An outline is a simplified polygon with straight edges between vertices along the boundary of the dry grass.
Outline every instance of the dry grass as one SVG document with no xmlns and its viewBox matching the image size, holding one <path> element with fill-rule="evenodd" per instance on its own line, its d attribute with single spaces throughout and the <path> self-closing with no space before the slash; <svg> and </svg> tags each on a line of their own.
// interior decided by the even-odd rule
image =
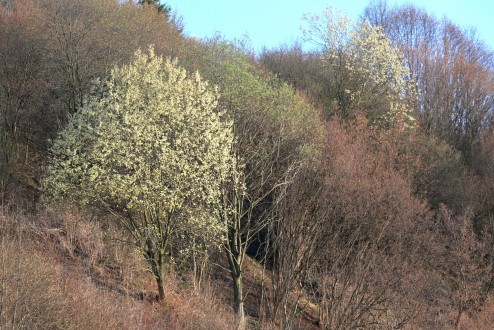
<svg viewBox="0 0 494 330">
<path fill-rule="evenodd" d="M 467 315 L 463 315 L 459 323 L 459 329 L 466 330 L 474 329 L 479 330 L 489 330 L 493 328 L 494 322 L 494 301 L 493 297 L 489 297 L 486 301 L 481 310 L 474 314 Z"/>
<path fill-rule="evenodd" d="M 156 293 L 154 279 L 144 271 L 146 264 L 130 245 L 124 243 L 127 235 L 115 223 L 102 217 L 94 218 L 71 210 L 59 213 L 43 209 L 27 215 L 0 207 L 0 329 L 195 329 L 235 329 L 235 317 L 228 302 L 231 294 L 227 273 L 215 274 L 216 281 L 204 280 L 200 290 L 193 290 L 192 274 L 176 276 L 171 268 L 165 282 L 166 297 L 163 302 L 155 302 Z M 253 329 L 278 329 L 279 324 L 270 324 L 259 315 L 260 301 L 262 297 L 261 286 L 272 275 L 252 259 L 248 259 L 246 267 L 245 288 L 247 294 L 246 309 L 249 314 L 249 327 Z M 460 329 L 489 329 L 493 322 L 494 303 L 489 299 L 481 310 L 464 314 L 460 321 Z M 308 304 L 304 310 L 308 315 L 302 316 L 293 323 L 293 329 L 308 329 L 316 326 L 306 319 L 317 314 L 317 305 L 308 305 L 309 301 L 302 300 L 302 305 Z M 446 320 L 438 320 L 434 325 L 448 328 Z M 428 319 L 434 316 L 423 315 Z"/>
<path fill-rule="evenodd" d="M 35 248 L 32 238 L 27 233 L 29 229 L 23 217 L 6 213 L 0 209 L 0 258 L 0 325 L 10 329 L 47 329 L 70 328 L 66 322 L 67 309 L 63 302 L 64 298 L 63 292 L 59 286 L 59 266 L 54 260 Z"/>
<path fill-rule="evenodd" d="M 154 300 L 154 281 L 145 271 L 141 258 L 126 244 L 121 243 L 125 238 L 124 233 L 111 222 L 78 216 L 76 212 L 55 213 L 44 210 L 29 216 L 9 211 L 3 208 L 0 213 L 0 328 L 13 329 L 231 329 L 234 318 L 228 307 L 218 300 L 208 286 L 200 292 L 181 289 L 175 280 L 173 273 L 167 278 L 166 289 L 167 295 L 165 301 L 159 303 Z"/>
</svg>

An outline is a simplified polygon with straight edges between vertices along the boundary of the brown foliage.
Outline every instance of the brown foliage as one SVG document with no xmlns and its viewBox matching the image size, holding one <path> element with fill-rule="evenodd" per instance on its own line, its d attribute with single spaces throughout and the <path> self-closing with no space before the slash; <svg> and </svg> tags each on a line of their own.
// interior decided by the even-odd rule
<svg viewBox="0 0 494 330">
<path fill-rule="evenodd" d="M 474 30 L 463 29 L 446 19 L 439 19 L 429 14 L 424 10 L 413 5 L 387 6 L 386 1 L 372 1 L 365 11 L 365 18 L 370 19 L 372 23 L 382 25 L 390 39 L 402 50 L 411 73 L 410 80 L 416 84 L 419 92 L 419 100 L 416 106 L 417 113 L 426 132 L 436 136 L 462 151 L 467 163 L 470 163 L 472 156 L 475 152 L 480 133 L 486 129 L 492 120 L 491 114 L 494 107 L 494 101 L 491 96 L 494 90 L 494 80 L 492 71 L 494 62 L 494 53 L 483 44 Z"/>
<path fill-rule="evenodd" d="M 144 269 L 139 257 L 121 241 L 126 238 L 118 228 L 107 228 L 104 222 L 97 224 L 72 212 L 60 214 L 41 210 L 35 217 L 4 209 L 0 209 L 0 326 L 15 329 L 211 329 L 230 329 L 234 318 L 225 305 L 218 301 L 214 292 L 208 289 L 199 292 L 180 289 L 171 275 L 166 285 L 170 294 L 164 303 L 154 302 L 153 282 Z"/>
<path fill-rule="evenodd" d="M 28 229 L 21 216 L 5 214 L 2 207 L 0 215 L 0 326 L 15 329 L 19 328 L 28 329 L 35 329 L 62 328 L 67 326 L 65 322 L 70 321 L 65 316 L 67 312 L 66 306 L 62 303 L 63 293 L 58 284 L 57 268 L 52 258 L 48 258 L 42 252 L 35 250 L 30 236 L 25 234 Z"/>
<path fill-rule="evenodd" d="M 327 125 L 327 146 L 323 149 L 324 159 L 319 169 L 307 169 L 288 189 L 286 200 L 279 207 L 279 218 L 271 227 L 273 250 L 273 278 L 266 291 L 266 311 L 270 319 L 284 327 L 293 326 L 294 316 L 308 300 L 318 305 L 320 325 L 325 328 L 380 327 L 399 327 L 416 321 L 424 295 L 429 289 L 423 279 L 427 274 L 426 266 L 430 251 L 428 244 L 432 234 L 428 231 L 432 220 L 431 215 L 424 203 L 414 196 L 411 184 L 393 168 L 393 162 L 388 160 L 371 140 L 382 138 L 379 133 L 368 130 L 364 123 L 356 128 L 346 129 L 334 121 Z"/>
<path fill-rule="evenodd" d="M 105 77 L 114 65 L 127 62 L 138 48 L 147 48 L 149 44 L 154 44 L 157 53 L 173 57 L 180 51 L 183 39 L 176 25 L 165 15 L 148 6 L 141 8 L 131 1 L 125 2 L 113 0 L 64 1 L 48 0 L 17 0 L 12 8 L 0 5 L 0 107 L 0 142 L 7 147 L 2 149 L 0 160 L 0 190 L 6 199 L 15 194 L 26 197 L 26 189 L 31 193 L 28 197 L 34 198 L 39 187 L 40 166 L 46 153 L 49 138 L 53 138 L 65 123 L 69 114 L 74 113 L 84 101 L 84 95 L 90 92 L 92 80 Z"/>
<path fill-rule="evenodd" d="M 398 328 L 408 326 L 432 328 L 458 325 L 462 319 L 471 318 L 482 309 L 491 281 L 490 274 L 492 267 L 489 233 L 478 229 L 475 234 L 472 214 L 465 210 L 449 211 L 444 204 L 439 204 L 434 211 L 416 195 L 418 177 L 436 178 L 437 182 L 427 183 L 434 188 L 447 175 L 454 175 L 455 166 L 462 170 L 461 162 L 456 163 L 435 155 L 430 150 L 435 147 L 424 142 L 410 143 L 411 139 L 419 139 L 415 134 L 369 129 L 364 119 L 357 119 L 353 126 L 346 127 L 334 121 L 327 125 L 327 144 L 324 150 L 325 160 L 318 169 L 308 169 L 298 177 L 288 189 L 286 200 L 279 205 L 279 219 L 272 224 L 271 235 L 273 272 L 267 283 L 264 308 L 267 319 L 287 329 L 296 325 L 294 315 L 308 309 L 319 312 L 318 323 L 325 328 L 348 328 L 359 327 Z M 455 199 L 434 189 L 429 197 L 447 201 L 454 206 L 458 206 Z M 471 177 L 463 173 L 462 184 L 468 184 Z M 448 191 L 459 192 L 456 188 Z M 312 312 L 312 320 L 317 319 Z"/>
<path fill-rule="evenodd" d="M 329 127 L 328 150 L 328 174 L 325 181 L 329 194 L 326 200 L 333 213 L 329 232 L 331 239 L 327 240 L 326 251 L 332 251 L 324 257 L 324 263 L 320 265 L 319 276 L 320 285 L 326 288 L 326 292 L 318 293 L 323 297 L 321 302 L 326 308 L 321 316 L 329 327 L 368 326 L 373 324 L 385 327 L 398 327 L 413 320 L 419 304 L 418 296 L 424 288 L 420 279 L 426 275 L 420 271 L 427 256 L 426 242 L 429 234 L 427 228 L 430 216 L 425 205 L 414 196 L 410 183 L 389 165 L 389 160 L 369 143 L 373 132 L 365 129 L 366 125 L 357 127 L 356 131 L 348 133 L 337 123 L 331 123 Z M 378 135 L 374 139 L 383 137 Z"/>
<path fill-rule="evenodd" d="M 482 231 L 478 236 L 474 231 L 472 219 L 467 212 L 461 216 L 455 217 L 443 204 L 437 216 L 437 224 L 438 238 L 435 247 L 436 264 L 434 266 L 436 271 L 442 275 L 443 284 L 449 292 L 449 302 L 452 308 L 449 323 L 458 328 L 463 315 L 468 313 L 472 315 L 479 311 L 483 306 L 488 292 L 493 270 L 492 251 L 492 238 L 489 232 Z"/>
</svg>

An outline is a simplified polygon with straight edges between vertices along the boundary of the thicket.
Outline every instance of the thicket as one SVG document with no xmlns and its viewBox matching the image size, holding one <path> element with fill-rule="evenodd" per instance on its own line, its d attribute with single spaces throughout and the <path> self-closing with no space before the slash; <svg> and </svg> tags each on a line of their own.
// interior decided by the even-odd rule
<svg viewBox="0 0 494 330">
<path fill-rule="evenodd" d="M 300 45 L 286 46 L 256 55 L 241 45 L 218 38 L 200 41 L 183 35 L 181 24 L 171 9 L 154 1 L 78 0 L 10 0 L 0 4 L 0 328 L 190 328 L 327 328 L 489 328 L 493 306 L 494 146 L 492 113 L 494 96 L 493 52 L 480 42 L 477 35 L 410 5 L 393 7 L 381 0 L 370 1 L 359 22 L 353 22 L 333 8 L 306 17 L 305 37 L 319 46 L 307 53 Z"/>
</svg>

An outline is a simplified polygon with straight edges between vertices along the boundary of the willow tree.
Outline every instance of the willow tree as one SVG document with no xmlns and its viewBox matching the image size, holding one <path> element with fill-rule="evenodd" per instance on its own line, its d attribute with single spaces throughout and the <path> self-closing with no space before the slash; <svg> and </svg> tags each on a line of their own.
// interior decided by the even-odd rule
<svg viewBox="0 0 494 330">
<path fill-rule="evenodd" d="M 218 95 L 198 74 L 190 75 L 175 62 L 155 56 L 152 47 L 148 54 L 137 51 L 131 64 L 114 68 L 108 80 L 96 83 L 92 92 L 85 101 L 84 105 L 71 119 L 68 125 L 54 142 L 51 151 L 53 155 L 44 184 L 47 197 L 54 201 L 69 200 L 78 204 L 97 206 L 111 212 L 128 230 L 137 249 L 144 255 L 157 282 L 160 300 L 164 297 L 163 272 L 169 242 L 175 231 L 182 229 L 202 234 L 222 236 L 222 229 L 217 218 L 215 206 L 220 195 L 220 189 L 233 162 L 230 152 L 232 141 L 231 121 L 227 120 L 223 112 L 216 110 Z"/>
<path fill-rule="evenodd" d="M 415 126 L 415 121 L 410 104 L 416 97 L 414 82 L 410 78 L 410 74 L 399 49 L 393 46 L 381 27 L 372 26 L 368 21 L 354 22 L 343 13 L 329 6 L 322 15 L 306 15 L 307 26 L 303 29 L 306 40 L 318 46 L 322 50 L 321 62 L 331 77 L 331 93 L 334 100 L 334 110 L 343 117 L 354 115 L 356 111 L 364 109 L 372 123 L 385 126 L 398 123 L 408 126 Z"/>
</svg>

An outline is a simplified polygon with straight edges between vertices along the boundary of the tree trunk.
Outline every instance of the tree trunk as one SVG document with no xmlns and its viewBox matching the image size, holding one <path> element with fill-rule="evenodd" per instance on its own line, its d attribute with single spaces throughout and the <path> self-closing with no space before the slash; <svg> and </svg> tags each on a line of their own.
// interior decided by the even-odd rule
<svg viewBox="0 0 494 330">
<path fill-rule="evenodd" d="M 454 327 L 456 329 L 460 329 L 460 322 L 463 312 L 463 308 L 460 306 L 457 314 L 455 318 L 455 322 Z"/>
<path fill-rule="evenodd" d="M 245 315 L 244 308 L 243 293 L 242 278 L 241 274 L 234 274 L 232 273 L 234 296 L 234 308 L 238 318 L 239 326 L 238 324 L 238 329 L 245 329 Z"/>
<path fill-rule="evenodd" d="M 164 290 L 163 279 L 161 275 L 161 274 L 158 276 L 156 276 L 156 280 L 158 288 L 158 300 L 161 301 L 164 299 L 165 294 Z"/>
<path fill-rule="evenodd" d="M 157 299 L 158 301 L 162 301 L 163 300 L 165 296 L 163 280 L 163 259 L 162 255 L 158 252 L 158 256 L 155 255 L 154 251 L 149 250 L 146 254 L 147 259 L 151 266 L 151 270 L 153 275 L 155 278 L 157 284 L 158 290 L 158 295 Z"/>
</svg>

